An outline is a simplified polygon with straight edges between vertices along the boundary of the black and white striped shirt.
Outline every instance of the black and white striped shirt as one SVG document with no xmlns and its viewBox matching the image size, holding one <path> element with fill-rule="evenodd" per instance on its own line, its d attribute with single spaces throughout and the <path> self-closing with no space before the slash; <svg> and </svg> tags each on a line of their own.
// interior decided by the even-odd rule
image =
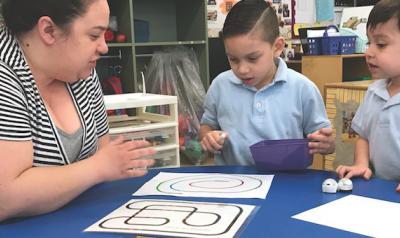
<svg viewBox="0 0 400 238">
<path fill-rule="evenodd" d="M 39 92 L 31 72 L 20 47 L 17 41 L 3 24 L 0 28 L 0 140 L 19 141 L 27 141 L 32 140 L 34 157 L 33 166 L 53 166 L 70 164 L 67 157 L 55 125 L 52 121 Z M 82 148 L 77 161 L 87 158 L 92 155 L 97 151 L 98 147 L 97 139 L 107 133 L 109 129 L 101 88 L 96 72 L 93 69 L 90 77 L 84 80 L 79 80 L 73 83 L 66 83 L 81 120 L 83 128 L 83 135 Z"/>
</svg>

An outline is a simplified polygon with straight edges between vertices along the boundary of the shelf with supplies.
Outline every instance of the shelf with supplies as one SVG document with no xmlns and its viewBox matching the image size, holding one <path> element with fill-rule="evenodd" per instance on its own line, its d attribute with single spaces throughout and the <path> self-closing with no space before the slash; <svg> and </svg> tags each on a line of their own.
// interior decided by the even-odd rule
<svg viewBox="0 0 400 238">
<path fill-rule="evenodd" d="M 109 131 L 111 140 L 115 140 L 119 135 L 123 135 L 125 141 L 136 140 L 145 140 L 149 142 L 151 148 L 155 148 L 158 152 L 156 155 L 150 156 L 157 162 L 151 168 L 180 167 L 179 145 L 177 97 L 164 95 L 140 93 L 126 93 L 128 94 L 110 95 L 104 96 L 105 107 L 108 111 L 122 109 L 130 112 L 122 115 L 108 116 L 110 129 Z M 156 113 L 154 108 L 160 106 L 169 106 L 169 115 L 164 115 Z M 145 110 L 151 108 L 151 110 Z"/>
<path fill-rule="evenodd" d="M 301 70 L 302 65 L 301 67 L 302 61 L 300 60 L 288 60 L 284 62 L 286 63 L 288 68 L 292 69 L 300 73 L 303 71 L 301 71 L 302 69 Z"/>
<path fill-rule="evenodd" d="M 121 81 L 122 89 L 122 93 L 137 93 L 142 92 L 141 84 L 142 80 L 141 72 L 146 72 L 146 68 L 152 57 L 153 52 L 167 46 L 173 46 L 184 45 L 191 48 L 195 51 L 199 68 L 199 72 L 204 88 L 207 90 L 209 86 L 209 69 L 208 48 L 207 25 L 207 0 L 127 0 L 109 1 L 110 15 L 116 17 L 118 28 L 114 33 L 115 37 L 119 34 L 125 35 L 125 42 L 121 43 L 114 42 L 116 41 L 107 42 L 110 51 L 98 61 L 96 69 L 99 75 L 100 80 L 105 80 L 109 75 L 109 68 L 117 65 L 120 66 L 120 71 L 117 75 Z"/>
</svg>

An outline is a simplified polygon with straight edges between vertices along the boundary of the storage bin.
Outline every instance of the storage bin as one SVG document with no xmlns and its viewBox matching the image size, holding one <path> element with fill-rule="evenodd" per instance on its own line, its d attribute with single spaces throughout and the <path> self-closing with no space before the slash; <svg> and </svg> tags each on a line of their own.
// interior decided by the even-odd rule
<svg viewBox="0 0 400 238">
<path fill-rule="evenodd" d="M 338 27 L 331 25 L 326 28 L 323 37 L 307 37 L 309 48 L 309 55 L 335 55 L 354 54 L 355 50 L 356 40 L 357 36 L 353 35 L 347 36 L 328 36 L 327 30 L 332 27 L 336 29 L 339 33 Z"/>
<path fill-rule="evenodd" d="M 288 139 L 284 140 L 268 140 L 262 141 L 250 146 L 250 149 L 258 171 L 294 170 L 305 169 L 313 164 L 313 155 L 309 155 L 310 148 L 308 148 L 308 143 L 312 140 L 306 139 Z"/>
<path fill-rule="evenodd" d="M 169 167 L 176 164 L 176 152 L 173 150 L 170 150 L 166 151 L 162 151 L 148 158 L 151 158 L 155 160 L 155 163 L 151 166 L 147 167 L 147 169 L 161 168 L 165 167 Z"/>
<path fill-rule="evenodd" d="M 110 135 L 110 139 L 111 141 L 117 139 L 119 135 L 120 135 L 124 136 L 124 140 L 126 141 L 135 140 L 145 140 L 147 141 L 153 146 L 169 143 L 169 140 L 170 136 L 174 134 L 174 128 L 160 128 L 162 129 L 150 130 L 136 131 L 117 134 Z M 113 128 L 113 124 L 110 124 L 110 128 Z"/>
<path fill-rule="evenodd" d="M 148 168 L 171 167 L 180 167 L 179 146 L 177 96 L 164 95 L 144 93 L 125 93 L 127 94 L 109 95 L 104 96 L 105 105 L 107 110 L 112 110 L 125 107 L 128 112 L 137 112 L 129 116 L 129 113 L 125 115 L 116 115 L 108 117 L 110 130 L 109 128 L 110 139 L 115 140 L 119 135 L 123 135 L 125 141 L 136 140 L 145 140 L 151 143 L 149 147 L 156 149 L 158 153 L 150 157 L 156 160 L 155 164 Z M 146 112 L 145 107 L 153 107 L 159 105 L 168 105 L 170 109 L 170 115 L 164 115 Z"/>
<path fill-rule="evenodd" d="M 355 51 L 355 53 L 359 53 L 361 54 L 365 53 L 365 52 L 368 47 L 367 42 L 368 44 L 368 39 L 362 39 L 362 38 L 347 30 L 343 29 L 339 29 L 341 35 L 344 36 L 356 36 Z"/>
<path fill-rule="evenodd" d="M 136 43 L 141 42 L 149 42 L 149 33 L 150 35 L 149 28 L 149 21 L 139 20 L 135 19 L 134 22 L 134 35 L 135 41 Z"/>
</svg>

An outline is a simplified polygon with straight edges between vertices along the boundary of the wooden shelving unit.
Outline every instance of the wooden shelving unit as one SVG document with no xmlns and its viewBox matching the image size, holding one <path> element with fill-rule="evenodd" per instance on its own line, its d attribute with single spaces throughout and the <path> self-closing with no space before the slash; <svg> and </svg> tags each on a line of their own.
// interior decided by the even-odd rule
<svg viewBox="0 0 400 238">
<path fill-rule="evenodd" d="M 353 54 L 351 55 L 329 55 L 307 56 L 303 56 L 301 64 L 302 74 L 307 77 L 316 84 L 323 98 L 325 99 L 325 85 L 329 83 L 342 83 L 343 77 L 356 76 L 367 77 L 371 77 L 371 74 L 366 63 L 365 54 Z M 323 156 L 318 154 L 319 155 L 314 155 L 314 162 L 311 168 L 316 169 L 324 169 L 324 160 Z"/>
<path fill-rule="evenodd" d="M 302 56 L 302 74 L 307 77 L 316 84 L 321 93 L 321 94 L 324 99 L 324 87 L 326 83 L 337 83 L 342 82 L 343 77 L 350 76 L 371 77 L 371 74 L 367 66 L 365 56 L 364 54 L 353 54 L 351 55 L 329 55 L 307 56 Z"/>
<path fill-rule="evenodd" d="M 288 68 L 290 68 L 300 73 L 302 73 L 302 60 L 289 60 L 284 62 L 287 64 Z"/>
</svg>

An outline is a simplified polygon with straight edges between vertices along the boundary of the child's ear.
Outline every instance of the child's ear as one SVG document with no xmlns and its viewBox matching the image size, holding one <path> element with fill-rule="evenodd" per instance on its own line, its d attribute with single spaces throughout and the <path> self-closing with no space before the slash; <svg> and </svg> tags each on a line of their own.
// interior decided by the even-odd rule
<svg viewBox="0 0 400 238">
<path fill-rule="evenodd" d="M 42 40 L 47 44 L 53 44 L 55 40 L 56 31 L 59 29 L 51 19 L 51 18 L 47 16 L 42 16 L 38 21 L 38 32 Z"/>
<path fill-rule="evenodd" d="M 285 46 L 285 41 L 283 37 L 277 37 L 274 42 L 273 46 L 274 54 L 274 58 L 275 58 L 279 57 Z"/>
</svg>

